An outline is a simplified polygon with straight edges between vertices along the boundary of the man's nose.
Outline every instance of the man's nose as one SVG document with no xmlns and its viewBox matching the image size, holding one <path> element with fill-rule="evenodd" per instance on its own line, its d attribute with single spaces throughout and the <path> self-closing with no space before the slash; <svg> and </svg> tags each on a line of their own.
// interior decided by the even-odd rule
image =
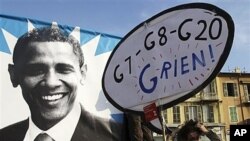
<svg viewBox="0 0 250 141">
<path fill-rule="evenodd" d="M 46 74 L 45 79 L 45 85 L 51 87 L 55 87 L 60 85 L 61 83 L 61 82 L 58 75 L 54 70 L 51 70 Z"/>
</svg>

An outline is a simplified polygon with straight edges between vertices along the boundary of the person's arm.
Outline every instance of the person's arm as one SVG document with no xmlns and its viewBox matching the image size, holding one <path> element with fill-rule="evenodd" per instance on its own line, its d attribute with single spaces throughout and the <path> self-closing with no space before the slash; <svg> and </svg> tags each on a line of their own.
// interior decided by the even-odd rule
<svg viewBox="0 0 250 141">
<path fill-rule="evenodd" d="M 141 117 L 138 115 L 133 114 L 129 113 L 126 113 L 128 124 L 129 136 L 131 141 L 142 141 L 143 139 L 143 134 L 141 126 Z"/>
<path fill-rule="evenodd" d="M 211 140 L 209 141 L 221 141 L 217 134 L 212 131 L 213 130 L 208 130 L 208 132 L 204 134 Z"/>
<path fill-rule="evenodd" d="M 198 122 L 197 126 L 203 133 L 205 135 L 212 141 L 221 141 L 218 135 L 211 130 L 208 130 L 203 124 L 199 123 Z"/>
</svg>

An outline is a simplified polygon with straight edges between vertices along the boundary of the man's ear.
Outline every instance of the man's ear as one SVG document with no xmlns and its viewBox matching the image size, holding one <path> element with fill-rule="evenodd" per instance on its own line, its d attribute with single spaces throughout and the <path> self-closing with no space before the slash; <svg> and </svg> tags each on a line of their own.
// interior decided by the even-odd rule
<svg viewBox="0 0 250 141">
<path fill-rule="evenodd" d="M 87 65 L 86 64 L 84 65 L 80 68 L 81 70 L 81 78 L 80 82 L 83 86 L 86 78 L 87 69 Z"/>
<path fill-rule="evenodd" d="M 8 70 L 10 77 L 13 87 L 17 87 L 19 84 L 18 79 L 16 75 L 14 65 L 13 64 L 9 64 L 8 66 Z"/>
</svg>

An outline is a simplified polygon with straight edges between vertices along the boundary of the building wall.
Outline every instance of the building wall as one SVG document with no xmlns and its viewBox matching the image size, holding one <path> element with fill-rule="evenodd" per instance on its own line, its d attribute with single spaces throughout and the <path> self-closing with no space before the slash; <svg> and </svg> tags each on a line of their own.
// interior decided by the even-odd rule
<svg viewBox="0 0 250 141">
<path fill-rule="evenodd" d="M 221 104 L 222 111 L 222 115 L 221 119 L 222 123 L 225 123 L 225 134 L 229 136 L 228 134 L 230 131 L 230 125 L 240 124 L 245 121 L 242 120 L 245 120 L 250 119 L 250 101 L 248 102 L 244 101 L 245 96 L 244 87 L 244 83 L 246 83 L 250 84 L 250 74 L 248 73 L 241 74 L 239 73 L 226 73 L 224 74 L 222 73 L 218 75 L 216 79 L 217 80 L 218 94 L 222 101 Z M 223 83 L 232 83 L 236 84 L 237 88 L 238 95 L 236 96 L 225 96 L 223 90 Z M 236 107 L 236 111 L 238 120 L 234 122 L 232 121 L 231 120 L 229 111 L 229 107 Z M 250 92 L 247 93 L 250 94 Z"/>
</svg>

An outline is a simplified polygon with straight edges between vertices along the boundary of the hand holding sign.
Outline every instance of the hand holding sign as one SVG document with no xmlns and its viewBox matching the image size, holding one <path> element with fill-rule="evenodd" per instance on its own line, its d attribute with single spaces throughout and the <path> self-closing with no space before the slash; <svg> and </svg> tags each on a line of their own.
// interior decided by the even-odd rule
<svg viewBox="0 0 250 141">
<path fill-rule="evenodd" d="M 219 8 L 209 4 L 201 3 L 194 3 L 179 6 L 169 9 L 158 14 L 137 26 L 123 38 L 113 51 L 106 66 L 103 77 L 103 89 L 106 96 L 114 106 L 124 111 L 128 111 L 143 112 L 143 107 L 155 101 L 157 106 L 161 106 L 166 108 L 185 100 L 198 92 L 213 80 L 224 64 L 229 54 L 231 48 L 234 35 L 234 24 L 230 16 L 226 12 Z"/>
</svg>

